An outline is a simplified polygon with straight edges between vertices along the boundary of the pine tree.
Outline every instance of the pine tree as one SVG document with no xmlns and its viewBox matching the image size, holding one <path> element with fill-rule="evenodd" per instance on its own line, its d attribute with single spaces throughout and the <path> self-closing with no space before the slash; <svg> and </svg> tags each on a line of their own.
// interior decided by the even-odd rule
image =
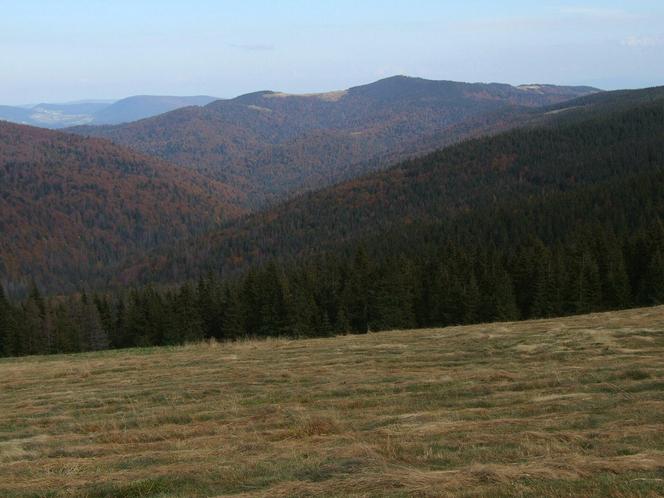
<svg viewBox="0 0 664 498">
<path fill-rule="evenodd" d="M 81 336 L 83 335 L 81 321 L 80 317 L 76 314 L 79 309 L 79 303 L 76 297 L 70 296 L 65 302 L 57 306 L 53 312 L 54 318 L 55 339 L 54 352 L 63 353 L 71 353 L 84 351 L 82 344 Z"/>
<path fill-rule="evenodd" d="M 236 292 L 232 290 L 227 284 L 223 292 L 222 313 L 223 335 L 226 338 L 236 340 L 246 336 L 247 334 L 244 324 L 243 306 Z"/>
<path fill-rule="evenodd" d="M 112 344 L 112 338 L 116 335 L 114 319 L 111 305 L 107 297 L 102 295 L 94 295 L 92 301 L 97 309 L 103 330 L 106 337 L 106 349 L 113 347 Z"/>
<path fill-rule="evenodd" d="M 260 312 L 262 304 L 261 292 L 259 285 L 257 271 L 255 268 L 251 268 L 244 277 L 241 284 L 241 294 L 237 297 L 242 306 L 242 314 L 243 328 L 246 336 L 257 336 L 262 327 L 261 321 L 262 317 Z"/>
<path fill-rule="evenodd" d="M 151 317 L 149 313 L 149 307 L 146 297 L 134 289 L 130 294 L 128 298 L 123 319 L 124 325 L 123 343 L 125 347 L 145 347 L 151 345 L 150 339 L 151 333 Z"/>
<path fill-rule="evenodd" d="M 317 304 L 312 285 L 310 270 L 306 269 L 304 274 L 298 278 L 293 278 L 289 284 L 289 306 L 288 315 L 290 323 L 284 333 L 298 337 L 309 337 L 319 335 L 330 335 L 330 330 L 323 332 L 323 327 L 332 327 L 328 320 L 327 325 L 323 326 L 323 314 L 325 314 L 325 310 Z"/>
<path fill-rule="evenodd" d="M 112 348 L 121 348 L 128 347 L 134 342 L 128 334 L 126 323 L 126 316 L 127 312 L 124 298 L 120 296 L 116 299 L 114 310 L 114 314 L 113 333 L 109 339 Z"/>
<path fill-rule="evenodd" d="M 348 288 L 342 290 L 340 297 L 334 324 L 335 331 L 340 334 L 349 334 L 352 330 L 349 316 L 349 312 L 348 308 L 350 300 Z"/>
<path fill-rule="evenodd" d="M 494 295 L 494 307 L 495 311 L 492 320 L 501 321 L 513 321 L 519 319 L 519 311 L 516 303 L 516 299 L 514 294 L 512 281 L 508 273 L 502 269 L 498 269 L 495 274 Z"/>
<path fill-rule="evenodd" d="M 29 296 L 23 307 L 23 322 L 25 326 L 21 335 L 21 354 L 46 354 L 52 351 L 52 336 L 47 319 L 46 304 L 34 280 L 31 284 Z"/>
<path fill-rule="evenodd" d="M 176 336 L 181 338 L 178 342 L 192 342 L 199 341 L 204 338 L 204 326 L 200 311 L 197 305 L 196 293 L 190 285 L 185 284 L 173 298 L 174 304 L 170 306 L 172 313 L 172 318 L 170 321 L 176 331 Z M 161 326 L 166 327 L 166 323 Z M 159 342 L 154 343 L 159 345 Z"/>
<path fill-rule="evenodd" d="M 371 278 L 372 286 L 372 292 L 369 297 L 368 312 L 368 318 L 371 330 L 382 330 L 411 328 L 415 322 L 413 305 L 414 301 L 412 283 L 409 277 L 415 272 L 407 258 L 388 258 L 376 271 Z"/>
<path fill-rule="evenodd" d="M 13 332 L 13 328 L 12 317 L 13 313 L 10 304 L 6 298 L 4 293 L 4 289 L 0 285 L 0 356 L 8 356 L 15 353 L 11 344 Z"/>
<path fill-rule="evenodd" d="M 471 274 L 464 289 L 464 303 L 463 307 L 464 313 L 463 319 L 466 324 L 477 323 L 481 304 L 481 296 L 479 287 L 475 275 Z"/>
<path fill-rule="evenodd" d="M 577 290 L 576 313 L 586 313 L 598 309 L 602 299 L 601 290 L 601 281 L 597 264 L 591 254 L 586 252 L 582 256 L 577 283 Z"/>
<path fill-rule="evenodd" d="M 84 350 L 89 351 L 96 351 L 108 349 L 109 345 L 108 337 L 103 327 L 98 309 L 94 302 L 84 293 L 79 303 L 80 309 L 80 319 L 83 330 L 84 344 Z"/>
<path fill-rule="evenodd" d="M 608 308 L 617 309 L 628 307 L 632 302 L 629 278 L 627 272 L 622 249 L 619 247 L 613 247 L 608 249 L 608 254 L 605 255 L 605 261 L 604 268 L 601 272 L 602 281 L 602 292 L 605 304 Z"/>
<path fill-rule="evenodd" d="M 647 273 L 643 281 L 641 292 L 641 294 L 647 304 L 656 304 L 654 305 L 664 304 L 664 260 L 663 251 L 657 250 L 653 255 L 650 260 Z"/>
<path fill-rule="evenodd" d="M 213 337 L 219 340 L 223 339 L 222 320 L 222 308 L 214 278 L 212 274 L 208 274 L 207 278 L 200 278 L 198 284 L 197 291 L 198 307 L 201 317 L 204 337 Z"/>
<path fill-rule="evenodd" d="M 532 316 L 533 300 L 537 293 L 536 285 L 538 280 L 536 276 L 537 257 L 533 254 L 534 251 L 533 246 L 537 246 L 537 242 L 531 240 L 527 246 L 523 246 L 518 249 L 517 254 L 512 263 L 510 272 L 512 276 L 516 293 L 516 300 L 521 316 L 528 318 Z"/>
<path fill-rule="evenodd" d="M 441 269 L 438 275 L 438 288 L 439 304 L 438 321 L 433 325 L 443 326 L 460 324 L 465 321 L 465 294 L 460 265 L 458 266 L 458 261 L 451 260 L 446 268 Z"/>
<path fill-rule="evenodd" d="M 369 269 L 369 262 L 366 250 L 363 246 L 359 246 L 356 251 L 346 288 L 344 294 L 344 305 L 347 311 L 348 320 L 352 332 L 357 333 L 366 333 L 369 329 L 368 317 L 369 307 L 369 295 L 371 291 Z"/>
<path fill-rule="evenodd" d="M 334 328 L 332 324 L 328 314 L 326 310 L 323 310 L 317 335 L 321 337 L 330 337 L 334 336 Z"/>
</svg>

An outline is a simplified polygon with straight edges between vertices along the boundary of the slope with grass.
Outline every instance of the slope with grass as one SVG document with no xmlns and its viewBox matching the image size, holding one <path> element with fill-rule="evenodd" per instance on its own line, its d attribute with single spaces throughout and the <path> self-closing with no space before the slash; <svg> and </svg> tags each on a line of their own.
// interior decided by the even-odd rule
<svg viewBox="0 0 664 498">
<path fill-rule="evenodd" d="M 8 498 L 30 496 L 68 497 L 321 496 L 662 496 L 664 488 L 664 307 L 550 320 L 383 333 L 300 341 L 278 340 L 132 350 L 79 355 L 0 360 L 0 495 Z"/>
</svg>

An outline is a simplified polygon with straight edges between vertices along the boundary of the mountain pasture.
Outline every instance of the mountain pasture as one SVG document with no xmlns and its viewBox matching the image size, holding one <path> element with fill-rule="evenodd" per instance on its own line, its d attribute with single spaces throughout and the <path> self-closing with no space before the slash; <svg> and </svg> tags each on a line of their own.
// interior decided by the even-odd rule
<svg viewBox="0 0 664 498">
<path fill-rule="evenodd" d="M 184 346 L 0 360 L 0 495 L 4 497 L 329 496 L 658 496 L 664 493 L 664 307 L 556 319 L 409 331 L 397 331 L 307 340 L 276 339 L 230 343 L 209 342 Z"/>
</svg>

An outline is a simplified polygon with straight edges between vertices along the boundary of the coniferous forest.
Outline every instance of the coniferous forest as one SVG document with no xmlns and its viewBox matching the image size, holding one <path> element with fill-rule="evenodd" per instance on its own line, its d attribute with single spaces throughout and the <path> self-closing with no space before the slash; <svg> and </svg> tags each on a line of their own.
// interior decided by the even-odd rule
<svg viewBox="0 0 664 498">
<path fill-rule="evenodd" d="M 547 246 L 537 237 L 511 251 L 488 244 L 471 248 L 447 243 L 436 250 L 416 255 L 375 256 L 362 245 L 349 256 L 324 256 L 293 268 L 270 263 L 231 281 L 223 281 L 209 275 L 194 283 L 167 290 L 144 287 L 119 295 L 87 294 L 63 299 L 45 299 L 34 286 L 28 298 L 18 305 L 0 297 L 0 343 L 4 355 L 44 354 L 130 347 L 178 344 L 210 338 L 221 340 L 271 336 L 312 337 L 383 330 L 550 317 L 664 303 L 664 229 L 659 221 L 624 239 L 591 225 L 579 230 L 567 243 Z"/>
<path fill-rule="evenodd" d="M 191 241 L 205 245 L 206 263 L 182 271 L 188 278 L 178 280 L 155 264 L 152 282 L 130 287 L 115 285 L 111 291 L 85 290 L 66 296 L 45 295 L 36 281 L 22 300 L 0 295 L 0 355 L 40 354 L 176 344 L 213 338 L 223 340 L 271 336 L 314 337 L 395 329 L 549 317 L 664 303 L 664 101 L 660 100 L 628 110 L 533 130 L 519 130 L 496 137 L 462 144 L 360 180 L 305 196 L 274 211 L 241 220 L 218 247 L 205 238 Z M 340 189 L 366 201 L 361 205 L 348 207 L 338 216 L 349 196 L 337 195 Z M 240 264 L 230 264 L 238 248 L 254 255 Z M 176 260 L 186 267 L 186 256 Z"/>
</svg>

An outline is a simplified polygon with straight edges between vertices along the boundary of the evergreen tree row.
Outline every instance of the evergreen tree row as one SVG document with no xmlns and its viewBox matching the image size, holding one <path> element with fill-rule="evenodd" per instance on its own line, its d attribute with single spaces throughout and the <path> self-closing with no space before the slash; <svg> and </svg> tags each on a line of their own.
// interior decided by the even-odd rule
<svg viewBox="0 0 664 498">
<path fill-rule="evenodd" d="M 548 245 L 534 237 L 516 247 L 501 248 L 491 243 L 472 247 L 449 243 L 439 246 L 421 244 L 413 254 L 384 254 L 361 245 L 348 252 L 314 258 L 296 266 L 272 262 L 231 280 L 222 280 L 211 274 L 196 282 L 165 291 L 147 287 L 116 296 L 83 294 L 65 299 L 44 299 L 34 285 L 29 298 L 17 304 L 0 295 L 0 354 L 8 356 L 72 352 L 178 344 L 212 338 L 223 340 L 270 336 L 317 337 L 348 333 L 546 317 L 664 303 L 664 231 L 661 220 L 653 220 L 647 227 L 623 238 L 598 226 L 576 231 L 565 244 Z"/>
</svg>

